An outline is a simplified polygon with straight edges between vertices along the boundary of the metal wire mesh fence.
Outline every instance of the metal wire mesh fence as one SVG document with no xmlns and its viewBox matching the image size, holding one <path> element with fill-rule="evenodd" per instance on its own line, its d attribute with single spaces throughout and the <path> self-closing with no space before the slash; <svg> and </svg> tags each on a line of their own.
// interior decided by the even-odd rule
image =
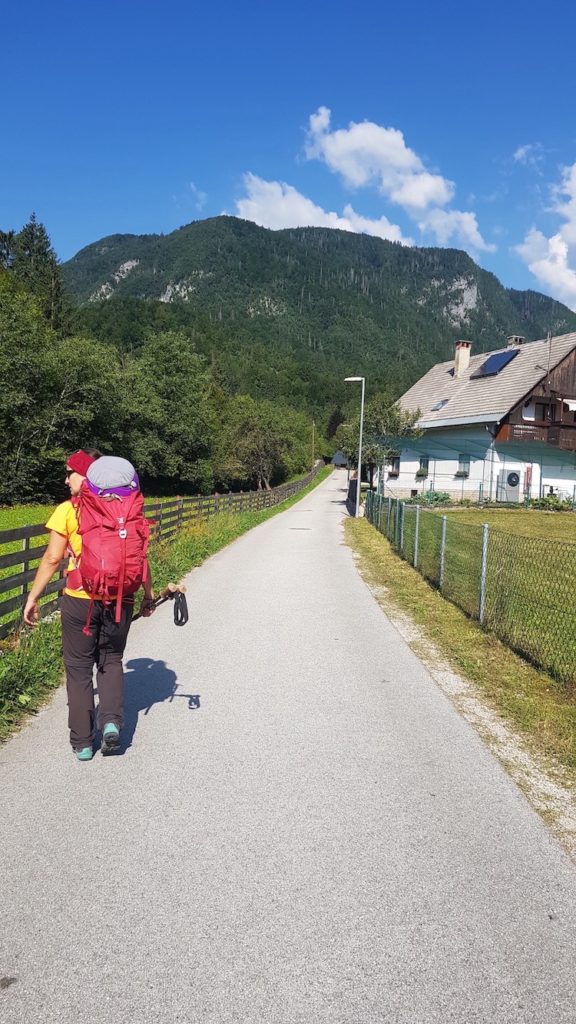
<svg viewBox="0 0 576 1024">
<path fill-rule="evenodd" d="M 561 681 L 567 683 L 576 681 L 576 544 L 540 538 L 518 536 L 492 528 L 459 523 L 456 519 L 369 492 L 365 507 L 366 518 L 389 539 L 393 547 L 445 596 L 511 647 Z"/>
</svg>

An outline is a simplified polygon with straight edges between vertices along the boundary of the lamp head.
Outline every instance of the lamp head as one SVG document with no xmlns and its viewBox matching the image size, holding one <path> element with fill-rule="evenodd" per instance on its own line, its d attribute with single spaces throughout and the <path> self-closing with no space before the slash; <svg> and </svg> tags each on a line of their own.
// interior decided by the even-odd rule
<svg viewBox="0 0 576 1024">
<path fill-rule="evenodd" d="M 364 378 L 360 376 L 349 376 L 351 377 L 347 377 L 343 380 L 346 382 L 360 382 L 364 380 Z"/>
</svg>

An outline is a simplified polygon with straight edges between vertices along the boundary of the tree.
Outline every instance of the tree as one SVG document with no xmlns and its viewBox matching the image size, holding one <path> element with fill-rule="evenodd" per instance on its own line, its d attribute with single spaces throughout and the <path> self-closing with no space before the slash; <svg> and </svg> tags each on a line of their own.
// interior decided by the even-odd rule
<svg viewBox="0 0 576 1024">
<path fill-rule="evenodd" d="M 420 409 L 413 413 L 403 411 L 396 402 L 390 402 L 390 394 L 380 393 L 366 404 L 364 419 L 362 454 L 362 464 L 368 467 L 371 488 L 373 484 L 373 475 L 375 467 L 382 464 L 397 451 L 403 440 L 421 436 L 422 432 L 415 425 L 420 416 Z M 358 457 L 360 419 L 359 414 L 340 426 L 336 434 L 337 444 L 350 460 L 357 463 Z"/>
<path fill-rule="evenodd" d="M 270 489 L 275 483 L 306 468 L 310 459 L 311 424 L 307 417 L 279 404 L 274 404 L 266 400 L 258 401 L 246 395 L 231 398 L 224 410 L 216 462 L 216 473 L 219 483 L 229 487 L 251 487 Z"/>
<path fill-rule="evenodd" d="M 131 378 L 137 382 L 138 394 L 137 403 L 127 396 L 130 409 L 138 406 L 136 419 L 129 429 L 129 446 L 137 455 L 137 463 L 149 479 L 154 479 L 160 488 L 173 492 L 209 492 L 213 482 L 212 458 L 215 440 L 216 424 L 211 396 L 212 382 L 204 360 L 194 350 L 191 340 L 182 332 L 169 331 L 147 335 L 139 357 L 131 365 Z"/>
<path fill-rule="evenodd" d="M 5 232 L 0 230 L 0 268 L 6 271 L 11 270 L 14 258 L 15 250 L 15 232 L 12 230 Z"/>
<path fill-rule="evenodd" d="M 0 503 L 9 504 L 19 501 L 48 496 L 44 478 L 43 449 L 52 414 L 53 402 L 59 386 L 56 354 L 57 339 L 46 323 L 34 299 L 21 288 L 10 274 L 0 274 L 0 349 L 2 356 L 0 363 Z"/>
<path fill-rule="evenodd" d="M 29 293 L 35 296 L 45 317 L 52 328 L 59 331 L 62 326 L 64 317 L 64 307 L 63 288 L 57 258 L 44 225 L 37 221 L 33 212 L 30 219 L 18 233 L 7 232 L 0 239 L 0 258 L 4 266 L 9 269 Z"/>
<path fill-rule="evenodd" d="M 327 440 L 330 440 L 334 437 L 339 427 L 345 420 L 345 416 L 341 408 L 334 409 L 329 418 L 326 433 Z"/>
</svg>

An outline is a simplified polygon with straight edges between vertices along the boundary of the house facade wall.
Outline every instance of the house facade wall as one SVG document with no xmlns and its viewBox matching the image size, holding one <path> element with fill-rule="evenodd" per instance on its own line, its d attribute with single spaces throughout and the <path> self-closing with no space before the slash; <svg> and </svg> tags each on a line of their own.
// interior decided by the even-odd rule
<svg viewBox="0 0 576 1024">
<path fill-rule="evenodd" d="M 523 501 L 525 497 L 537 498 L 552 492 L 560 497 L 574 499 L 576 495 L 576 461 L 569 453 L 564 463 L 558 461 L 558 453 L 541 443 L 530 446 L 522 445 L 515 454 L 513 445 L 498 446 L 485 424 L 474 428 L 428 430 L 412 447 L 405 447 L 400 452 L 398 474 L 388 464 L 378 473 L 377 484 L 379 491 L 385 495 L 399 498 L 414 497 L 431 490 L 447 492 L 453 500 L 508 500 L 511 491 L 504 485 L 508 474 L 514 472 L 518 474 L 519 480 L 518 500 Z M 427 473 L 423 476 L 421 466 L 427 464 Z"/>
</svg>

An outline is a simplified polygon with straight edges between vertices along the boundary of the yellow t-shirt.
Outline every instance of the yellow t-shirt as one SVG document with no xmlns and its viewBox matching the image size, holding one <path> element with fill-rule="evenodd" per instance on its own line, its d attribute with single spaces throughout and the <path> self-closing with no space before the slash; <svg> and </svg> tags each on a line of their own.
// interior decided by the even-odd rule
<svg viewBox="0 0 576 1024">
<path fill-rule="evenodd" d="M 78 519 L 75 507 L 69 499 L 60 504 L 55 510 L 45 525 L 47 529 L 52 530 L 65 537 L 74 555 L 77 563 L 82 549 L 82 539 L 78 531 Z M 71 589 L 65 586 L 63 593 L 77 598 L 90 599 L 90 595 L 83 589 Z M 75 569 L 74 559 L 70 558 L 68 565 L 69 572 Z"/>
</svg>

